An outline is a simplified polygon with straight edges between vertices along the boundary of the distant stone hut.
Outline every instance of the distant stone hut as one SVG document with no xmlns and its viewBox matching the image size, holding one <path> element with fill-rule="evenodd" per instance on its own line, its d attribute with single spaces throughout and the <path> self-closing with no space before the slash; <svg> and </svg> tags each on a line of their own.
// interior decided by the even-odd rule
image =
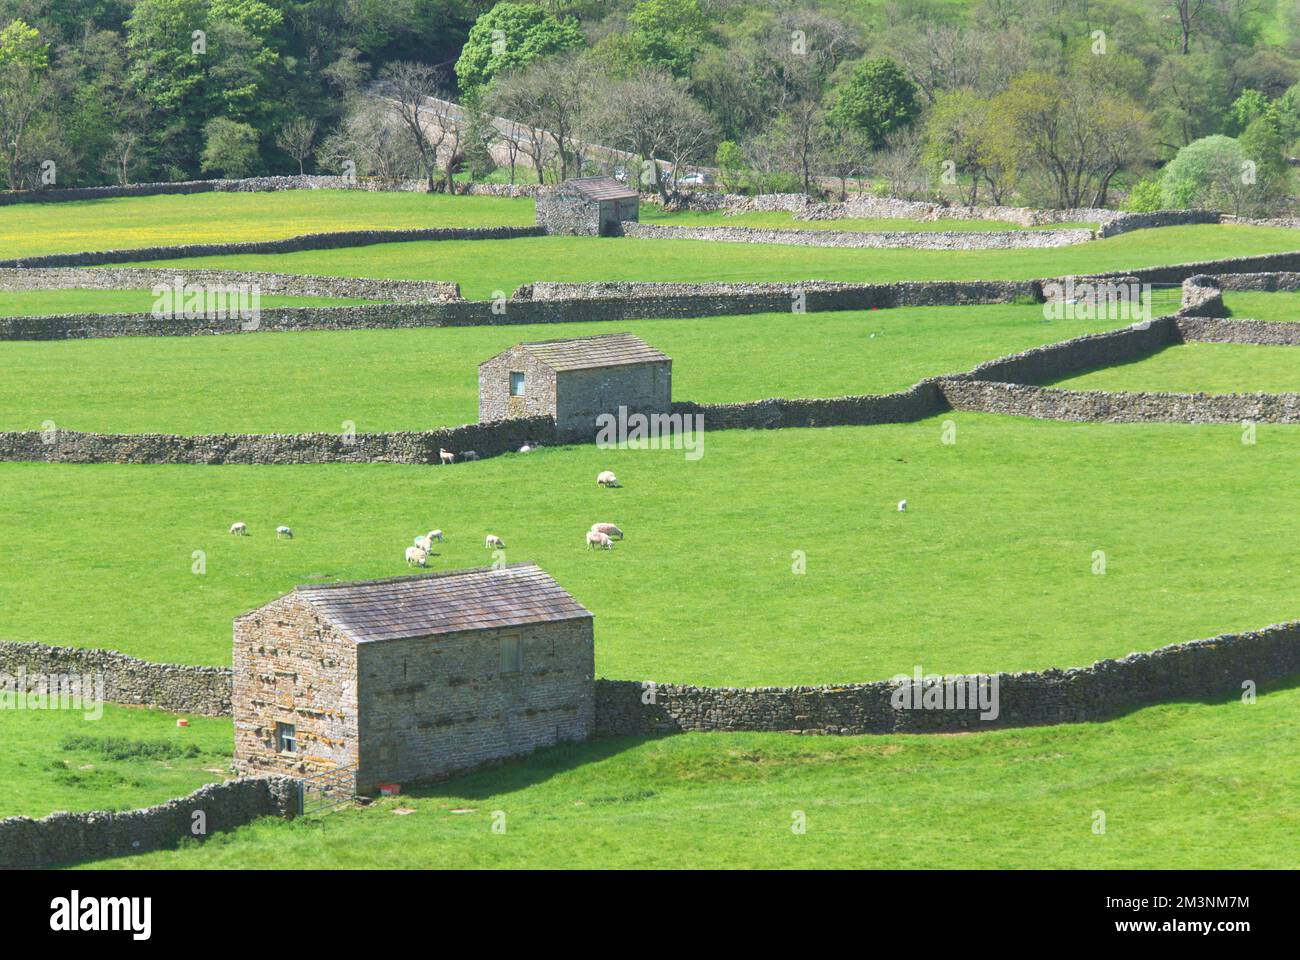
<svg viewBox="0 0 1300 960">
<path fill-rule="evenodd" d="M 672 359 L 630 333 L 619 333 L 588 337 L 521 343 L 479 365 L 479 418 L 481 422 L 535 416 L 554 416 L 560 434 L 590 439 L 596 432 L 596 417 L 607 413 L 617 416 L 621 406 L 630 414 L 668 413 L 671 409 Z"/>
<path fill-rule="evenodd" d="M 372 792 L 383 784 L 437 779 L 491 760 L 517 756 L 561 742 L 585 740 L 593 731 L 593 616 L 535 564 L 517 563 L 497 569 L 474 569 L 362 582 L 304 586 L 235 620 L 232 700 L 235 728 L 235 766 L 243 773 L 301 776 L 354 766 L 357 791 Z"/>
<path fill-rule="evenodd" d="M 536 223 L 549 234 L 588 235 L 618 235 L 622 221 L 637 221 L 639 217 L 639 192 L 607 176 L 568 179 L 553 189 L 540 194 L 536 201 Z"/>
</svg>

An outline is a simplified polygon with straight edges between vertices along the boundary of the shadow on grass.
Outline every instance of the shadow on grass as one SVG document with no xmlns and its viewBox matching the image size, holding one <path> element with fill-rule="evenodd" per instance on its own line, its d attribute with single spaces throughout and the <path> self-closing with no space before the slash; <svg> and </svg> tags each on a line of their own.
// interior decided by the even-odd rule
<svg viewBox="0 0 1300 960">
<path fill-rule="evenodd" d="M 506 792 L 521 790 L 546 781 L 557 775 L 613 757 L 642 745 L 674 734 L 609 737 L 590 740 L 582 743 L 567 743 L 541 749 L 522 758 L 497 761 L 488 766 L 441 781 L 403 786 L 404 793 L 419 798 L 451 797 L 469 799 L 482 799 Z"/>
</svg>

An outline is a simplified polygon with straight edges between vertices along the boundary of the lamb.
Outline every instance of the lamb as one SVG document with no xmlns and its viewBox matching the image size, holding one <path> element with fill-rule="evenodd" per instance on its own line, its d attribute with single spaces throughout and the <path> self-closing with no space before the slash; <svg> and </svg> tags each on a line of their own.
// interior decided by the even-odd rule
<svg viewBox="0 0 1300 960">
<path fill-rule="evenodd" d="M 445 449 L 440 447 L 439 454 L 440 460 L 442 464 L 449 464 L 454 462 L 455 458 L 455 454 Z"/>
<path fill-rule="evenodd" d="M 433 541 L 442 542 L 444 538 L 443 531 L 440 529 L 434 529 L 427 534 L 427 538 L 432 542 Z"/>
<path fill-rule="evenodd" d="M 292 530 L 287 526 L 278 526 L 276 530 L 276 538 L 293 539 L 294 535 Z"/>
<path fill-rule="evenodd" d="M 613 543 L 610 537 L 604 533 L 593 530 L 586 533 L 586 540 L 588 549 L 592 549 L 599 547 L 608 550 L 613 550 Z"/>
<path fill-rule="evenodd" d="M 898 504 L 897 508 L 898 512 L 905 512 L 907 508 L 907 500 L 903 498 Z"/>
<path fill-rule="evenodd" d="M 591 531 L 605 535 L 620 540 L 624 539 L 624 535 L 620 528 L 613 523 L 603 522 L 599 522 L 592 525 Z"/>
<path fill-rule="evenodd" d="M 238 536 L 246 536 L 246 524 L 243 522 L 235 522 L 230 528 L 230 534 Z"/>
<path fill-rule="evenodd" d="M 408 566 L 413 565 L 417 565 L 422 567 L 426 566 L 428 553 L 424 550 L 418 547 L 412 546 L 405 549 L 405 558 Z"/>
<path fill-rule="evenodd" d="M 616 475 L 611 471 L 602 471 L 597 478 L 597 485 L 605 487 L 615 487 L 619 486 Z"/>
<path fill-rule="evenodd" d="M 503 550 L 506 548 L 504 543 L 497 535 L 490 534 L 485 537 L 485 547 L 488 549 L 498 549 Z"/>
</svg>

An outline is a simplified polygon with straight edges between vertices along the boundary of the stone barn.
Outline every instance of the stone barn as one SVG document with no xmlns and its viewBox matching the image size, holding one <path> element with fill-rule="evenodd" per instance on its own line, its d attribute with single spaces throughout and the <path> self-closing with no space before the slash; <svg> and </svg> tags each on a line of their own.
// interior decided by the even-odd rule
<svg viewBox="0 0 1300 960">
<path fill-rule="evenodd" d="M 479 418 L 481 422 L 533 416 L 554 416 L 560 434 L 590 439 L 596 432 L 596 417 L 605 413 L 617 415 L 621 406 L 629 413 L 665 414 L 671 411 L 672 359 L 630 333 L 521 343 L 479 365 Z"/>
<path fill-rule="evenodd" d="M 354 765 L 358 792 L 373 792 L 382 784 L 427 780 L 564 741 L 584 741 L 593 730 L 593 616 L 535 564 L 518 563 L 499 568 L 483 568 L 361 582 L 304 586 L 235 620 L 232 700 L 235 728 L 235 766 L 241 773 L 304 776 Z"/>
<path fill-rule="evenodd" d="M 543 192 L 536 200 L 536 223 L 549 234 L 594 235 L 618 235 L 621 221 L 637 221 L 639 217 L 639 193 L 609 176 L 568 179 L 552 190 Z"/>
</svg>

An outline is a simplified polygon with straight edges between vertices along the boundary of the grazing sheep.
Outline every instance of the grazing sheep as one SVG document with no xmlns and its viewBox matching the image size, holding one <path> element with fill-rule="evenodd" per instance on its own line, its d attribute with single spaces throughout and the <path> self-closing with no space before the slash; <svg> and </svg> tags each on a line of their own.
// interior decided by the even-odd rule
<svg viewBox="0 0 1300 960">
<path fill-rule="evenodd" d="M 449 464 L 454 462 L 456 455 L 444 448 L 440 448 L 439 453 L 440 460 L 442 464 Z"/>
<path fill-rule="evenodd" d="M 602 471 L 597 478 L 597 485 L 605 487 L 615 487 L 619 486 L 616 475 L 611 471 Z"/>
<path fill-rule="evenodd" d="M 432 546 L 432 541 L 426 536 L 420 536 L 415 538 L 414 547 L 409 549 L 417 549 L 426 553 L 431 552 Z"/>
<path fill-rule="evenodd" d="M 588 549 L 592 549 L 599 547 L 608 550 L 613 550 L 613 543 L 610 537 L 604 533 L 593 530 L 586 533 L 586 541 Z"/>
<path fill-rule="evenodd" d="M 613 523 L 599 522 L 592 525 L 591 530 L 619 540 L 624 539 L 624 535 L 620 528 Z"/>
<path fill-rule="evenodd" d="M 471 461 L 478 461 L 480 458 L 476 451 L 472 450 L 466 450 L 460 454 L 461 460 L 466 462 Z"/>
<path fill-rule="evenodd" d="M 246 524 L 242 522 L 235 522 L 230 528 L 230 534 L 238 536 L 246 536 Z"/>
<path fill-rule="evenodd" d="M 905 512 L 907 508 L 907 500 L 903 498 L 898 504 L 897 508 L 899 512 Z"/>
<path fill-rule="evenodd" d="M 406 548 L 405 553 L 406 562 L 408 566 L 412 565 L 425 566 L 428 554 L 428 552 L 415 546 Z"/>
<path fill-rule="evenodd" d="M 527 442 L 518 449 L 518 453 L 529 453 L 535 450 L 536 446 Z"/>
<path fill-rule="evenodd" d="M 276 533 L 277 538 L 293 539 L 294 535 L 292 530 L 287 526 L 277 526 Z"/>
<path fill-rule="evenodd" d="M 485 547 L 489 549 L 499 549 L 503 550 L 506 548 L 504 542 L 496 535 L 488 534 L 485 539 Z"/>
</svg>

